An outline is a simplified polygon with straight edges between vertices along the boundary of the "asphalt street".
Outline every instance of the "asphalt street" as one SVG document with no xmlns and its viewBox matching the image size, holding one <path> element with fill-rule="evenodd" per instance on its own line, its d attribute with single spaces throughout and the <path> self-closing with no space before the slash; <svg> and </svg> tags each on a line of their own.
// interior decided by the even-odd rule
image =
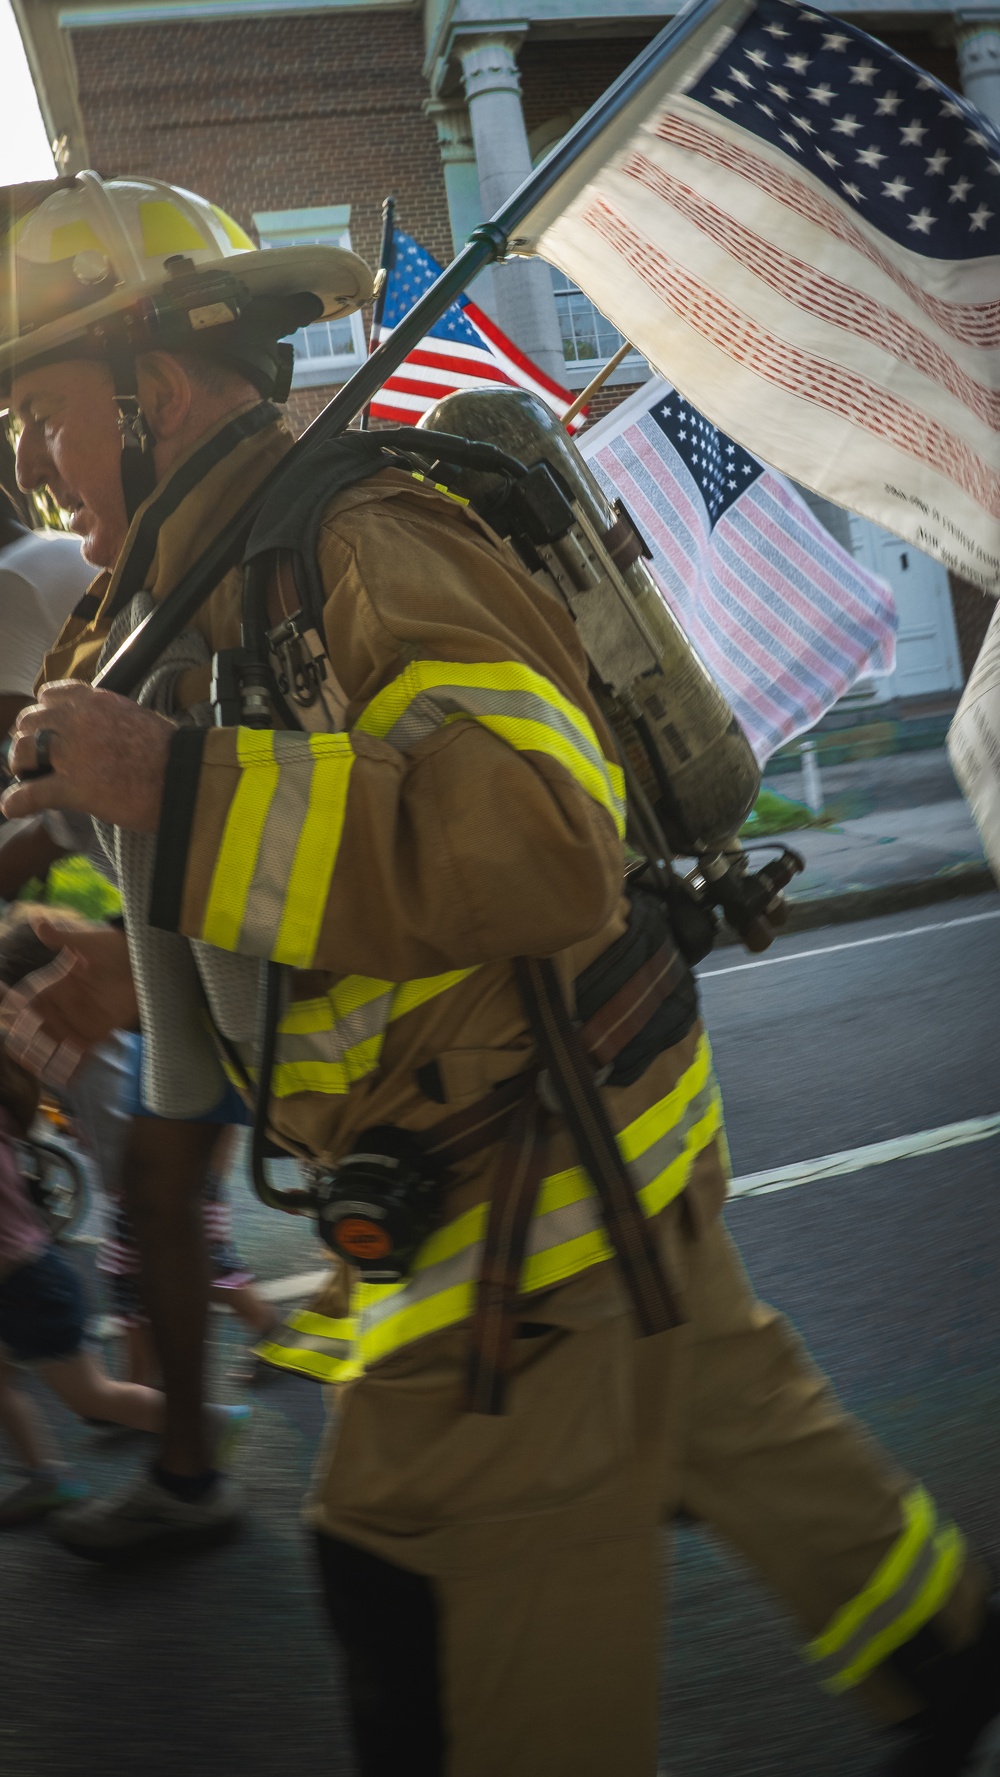
<svg viewBox="0 0 1000 1777">
<path fill-rule="evenodd" d="M 758 963 L 729 948 L 702 965 L 703 1002 L 724 1093 L 737 1190 L 727 1216 L 760 1293 L 789 1313 L 849 1404 L 930 1487 L 990 1560 L 1000 1564 L 1000 1435 L 996 1407 L 1000 1352 L 1000 1211 L 996 1194 L 1000 1101 L 1000 897 L 989 896 L 786 939 Z M 265 1777 L 352 1777 L 340 1679 L 326 1642 L 297 1509 L 323 1423 L 319 1389 L 278 1376 L 259 1390 L 238 1469 L 251 1506 L 243 1534 L 209 1556 L 108 1572 L 71 1560 L 38 1529 L 7 1534 L 0 1548 L 0 1611 L 5 1628 L 6 1707 L 0 1714 L 0 1777 Z M 701 1531 L 685 1527 L 673 1537 L 662 1753 L 672 1777 L 874 1777 L 883 1745 L 849 1707 L 821 1696 L 799 1663 L 790 1626 L 748 1572 Z M 240 1247 L 264 1279 L 275 1280 L 316 1266 L 309 1227 L 259 1209 L 242 1177 L 235 1182 Z M 114 1484 L 148 1454 L 142 1439 L 110 1441 L 54 1412 L 68 1454 L 98 1490 Z M 248 1391 L 228 1375 L 243 1338 L 231 1320 L 214 1316 L 214 1372 L 218 1398 L 243 1399 Z M 800 1170 L 801 1182 L 776 1190 L 775 1170 L 833 1155 L 834 1163 Z"/>
</svg>

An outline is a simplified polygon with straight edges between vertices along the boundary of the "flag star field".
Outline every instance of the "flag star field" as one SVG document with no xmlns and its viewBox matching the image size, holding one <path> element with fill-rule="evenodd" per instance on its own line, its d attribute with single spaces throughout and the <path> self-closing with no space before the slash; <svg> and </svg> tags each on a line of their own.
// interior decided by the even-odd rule
<svg viewBox="0 0 1000 1777">
<path fill-rule="evenodd" d="M 608 126 L 606 159 L 591 145 L 579 188 L 563 211 L 523 225 L 534 250 L 560 267 L 700 413 L 764 462 L 909 541 L 994 595 L 1000 587 L 1000 132 L 966 100 L 856 27 L 797 0 L 717 0 L 690 70 L 664 32 L 660 56 L 649 50 L 646 87 L 625 140 Z M 730 493 L 712 449 L 692 467 L 717 473 L 714 498 Z"/>
<path fill-rule="evenodd" d="M 1000 133 L 963 99 L 842 20 L 778 0 L 762 0 L 689 95 L 789 154 L 864 218 L 900 244 L 935 257 L 957 260 L 995 251 L 996 219 L 1000 212 Z"/>
<path fill-rule="evenodd" d="M 693 478 L 703 499 L 707 516 L 712 528 L 763 471 L 763 465 L 690 406 L 675 389 L 668 398 L 652 407 L 651 418 L 673 446 Z"/>
<path fill-rule="evenodd" d="M 415 424 L 441 400 L 461 390 L 519 387 L 540 397 L 561 417 L 571 404 L 572 395 L 549 377 L 465 294 L 459 296 L 413 346 L 398 369 L 390 374 L 371 404 L 371 415 L 400 424 Z M 403 230 L 395 229 L 379 339 L 379 344 L 399 326 L 440 275 L 442 268 L 430 253 Z M 584 424 L 585 412 L 570 423 L 573 430 Z"/>
</svg>

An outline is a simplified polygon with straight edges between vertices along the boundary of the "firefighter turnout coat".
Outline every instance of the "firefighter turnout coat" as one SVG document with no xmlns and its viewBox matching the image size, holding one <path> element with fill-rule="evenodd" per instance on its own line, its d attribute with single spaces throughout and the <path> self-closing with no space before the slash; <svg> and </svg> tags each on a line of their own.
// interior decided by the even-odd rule
<svg viewBox="0 0 1000 1777">
<path fill-rule="evenodd" d="M 682 1327 L 638 1340 L 592 1187 L 562 1127 L 550 1136 L 521 1279 L 525 1336 L 517 1341 L 508 1411 L 497 1419 L 462 1412 L 461 1382 L 496 1155 L 489 1149 L 456 1165 L 446 1216 L 403 1283 L 375 1288 L 341 1279 L 270 1354 L 347 1387 L 310 1507 L 317 1528 L 433 1581 L 441 1615 L 440 1660 L 451 1777 L 650 1777 L 656 1741 L 657 1535 L 681 1507 L 710 1522 L 752 1561 L 797 1618 L 811 1664 L 834 1691 L 862 1688 L 891 1717 L 919 1706 L 899 1655 L 926 1624 L 956 1647 L 977 1633 L 985 1588 L 960 1539 L 920 1487 L 894 1469 L 844 1415 L 782 1319 L 755 1299 L 719 1221 L 728 1166 L 708 1039 L 698 1023 L 633 1083 L 604 1095 L 621 1151 L 682 1303 Z M 146 885 L 151 926 L 195 955 L 217 1023 L 227 1016 L 211 970 L 220 956 L 251 972 L 270 959 L 295 972 L 278 1035 L 270 1127 L 297 1152 L 333 1160 L 376 1123 L 424 1131 L 526 1067 L 534 1050 L 510 963 L 517 956 L 553 957 L 564 992 L 623 931 L 624 786 L 613 746 L 587 689 L 585 660 L 570 619 L 471 510 L 399 468 L 337 494 L 323 515 L 318 544 L 327 648 L 343 719 L 334 733 L 182 725 L 174 742 L 158 840 Z M 139 591 L 159 601 L 291 442 L 278 419 L 252 433 L 231 420 L 176 468 L 137 516 L 115 573 L 99 581 L 48 657 L 45 678 L 92 677 L 107 637 Z M 208 652 L 238 643 L 241 574 L 229 574 L 193 623 L 204 645 L 173 681 L 177 711 L 199 711 L 208 696 Z M 252 1033 L 234 1020 L 228 1052 L 252 1078 L 257 1061 Z M 160 1079 L 146 1080 L 153 1107 L 171 1111 L 168 1042 Z M 273 623 L 299 603 L 279 572 L 270 591 Z M 171 1022 L 169 995 L 157 1003 L 146 987 L 143 1028 Z M 130 941 L 141 975 L 143 907 L 126 904 Z"/>
</svg>

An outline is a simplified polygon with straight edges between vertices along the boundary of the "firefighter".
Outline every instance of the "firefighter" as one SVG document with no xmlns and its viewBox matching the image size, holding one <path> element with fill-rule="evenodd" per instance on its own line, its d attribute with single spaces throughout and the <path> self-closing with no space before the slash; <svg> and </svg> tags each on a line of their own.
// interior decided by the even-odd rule
<svg viewBox="0 0 1000 1777">
<path fill-rule="evenodd" d="M 818 1679 L 837 1694 L 855 1693 L 901 1732 L 886 1769 L 937 1777 L 962 1771 L 979 1733 L 1000 1707 L 1000 1635 L 982 1571 L 955 1525 L 844 1414 L 783 1319 L 756 1299 L 719 1218 L 728 1179 L 721 1104 L 691 982 L 652 894 L 623 892 L 623 784 L 572 624 L 466 503 L 395 457 L 370 474 L 300 489 L 283 545 L 224 577 L 134 702 L 89 686 L 99 662 L 154 608 L 291 443 L 272 399 L 288 389 L 279 335 L 364 301 L 371 285 L 356 259 L 319 248 L 260 254 L 223 213 L 167 186 L 82 175 L 16 199 L 0 362 L 18 420 L 21 484 L 51 488 L 102 576 L 50 654 L 38 702 L 18 717 L 12 769 L 49 771 L 6 792 L 5 813 L 82 809 L 104 825 L 122 881 L 127 937 L 113 969 L 132 972 L 148 1050 L 145 1096 L 163 1117 L 197 1117 L 234 1076 L 250 1091 L 263 1062 L 258 1037 L 261 963 L 285 967 L 268 1108 L 271 1139 L 312 1159 L 333 1242 L 366 1263 L 415 1241 L 393 1283 L 338 1270 L 328 1298 L 289 1337 L 287 1359 L 344 1388 L 309 1508 L 330 1617 L 344 1650 L 362 1770 L 473 1777 L 651 1777 L 655 1767 L 659 1533 L 681 1509 L 706 1522 L 747 1558 L 789 1608 Z M 238 643 L 242 597 L 256 571 L 273 644 L 271 726 L 209 725 L 209 662 Z M 183 1515 L 143 1476 L 128 1494 L 66 1516 L 61 1540 L 84 1553 L 104 1554 L 179 1530 Z M 343 1173 L 361 1194 L 384 1190 L 385 1228 L 344 1211 Z M 80 1038 L 47 1001 L 53 1043 Z"/>
</svg>

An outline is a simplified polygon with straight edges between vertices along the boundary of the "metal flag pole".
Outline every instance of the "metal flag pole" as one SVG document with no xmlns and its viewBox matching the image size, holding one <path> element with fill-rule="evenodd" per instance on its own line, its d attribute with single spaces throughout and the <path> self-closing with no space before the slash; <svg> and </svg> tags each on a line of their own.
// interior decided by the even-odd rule
<svg viewBox="0 0 1000 1777">
<path fill-rule="evenodd" d="M 301 462 L 311 449 L 342 432 L 484 266 L 506 256 L 518 227 L 577 161 L 587 157 L 607 128 L 640 96 L 649 79 L 723 8 L 732 11 L 726 0 L 693 0 L 641 53 L 488 222 L 476 227 L 463 249 L 392 332 L 339 391 L 180 580 L 167 599 L 147 616 L 93 682 L 102 689 L 128 694 L 146 679 L 168 643 L 187 626 L 225 573 L 240 561 L 254 520 L 264 501 L 286 482 L 292 486 Z"/>
<path fill-rule="evenodd" d="M 394 221 L 395 199 L 388 195 L 382 202 L 382 229 L 375 300 L 371 320 L 369 355 L 376 349 L 384 311 L 387 288 L 394 257 Z M 369 398 L 361 414 L 358 428 L 364 432 L 369 429 L 371 402 Z"/>
</svg>

